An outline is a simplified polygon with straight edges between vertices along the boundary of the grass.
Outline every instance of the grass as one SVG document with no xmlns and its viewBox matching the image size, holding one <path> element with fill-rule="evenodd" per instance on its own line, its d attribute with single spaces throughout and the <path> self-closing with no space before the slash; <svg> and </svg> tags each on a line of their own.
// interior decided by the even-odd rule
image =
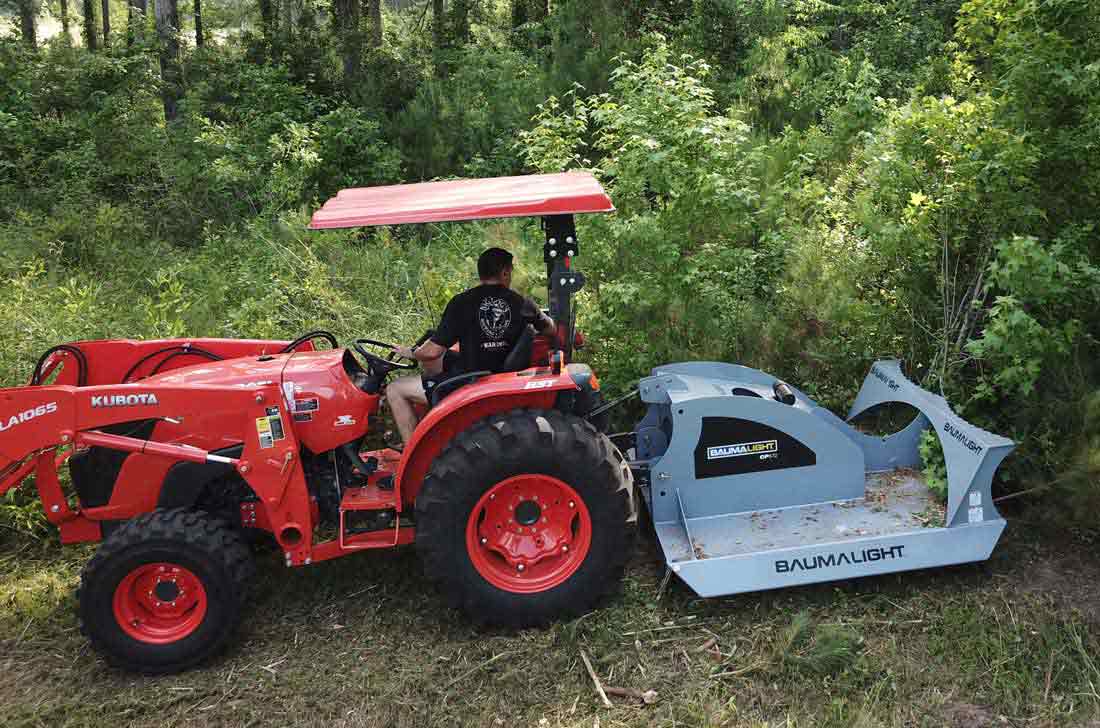
<svg viewBox="0 0 1100 728">
<path fill-rule="evenodd" d="M 639 545 L 621 595 L 601 610 L 542 631 L 479 632 L 439 605 L 410 551 L 361 555 L 288 572 L 271 556 L 261 559 L 259 580 L 239 640 L 221 658 L 183 675 L 151 679 L 110 670 L 91 653 L 75 623 L 73 589 L 90 548 L 67 548 L 11 537 L 0 546 L 0 710 L 5 726 L 258 725 L 331 726 L 901 726 L 1062 725 L 1086 721 L 1100 709 L 1096 585 L 1100 569 L 1080 553 L 1016 536 L 1009 536 L 989 563 L 703 601 L 674 581 L 662 589 L 662 573 L 646 545 Z M 654 705 L 613 696 L 614 707 L 604 709 L 580 658 L 585 651 L 604 685 L 659 693 Z"/>
</svg>

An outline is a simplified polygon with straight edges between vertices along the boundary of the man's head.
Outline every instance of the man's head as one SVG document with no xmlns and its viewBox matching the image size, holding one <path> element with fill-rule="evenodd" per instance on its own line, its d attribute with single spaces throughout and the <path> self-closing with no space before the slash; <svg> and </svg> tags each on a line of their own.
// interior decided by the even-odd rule
<svg viewBox="0 0 1100 728">
<path fill-rule="evenodd" d="M 501 248 L 494 247 L 486 250 L 478 257 L 478 272 L 481 282 L 495 282 L 510 288 L 513 266 L 513 257 L 511 253 Z"/>
</svg>

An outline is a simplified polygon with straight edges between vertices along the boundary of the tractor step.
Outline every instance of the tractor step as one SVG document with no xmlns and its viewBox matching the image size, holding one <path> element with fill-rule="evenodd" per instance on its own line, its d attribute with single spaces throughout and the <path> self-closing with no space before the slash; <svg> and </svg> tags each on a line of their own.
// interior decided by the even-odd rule
<svg viewBox="0 0 1100 728">
<path fill-rule="evenodd" d="M 397 505 L 397 496 L 393 488 L 381 488 L 375 485 L 355 488 L 351 487 L 345 489 L 340 506 L 341 512 L 352 511 L 378 511 L 395 509 Z"/>
<path fill-rule="evenodd" d="M 381 488 L 374 484 L 363 487 L 345 489 L 340 506 L 340 519 L 339 528 L 341 548 L 351 548 L 346 539 L 355 535 L 386 531 L 396 534 L 399 523 L 397 511 L 397 497 L 394 490 Z M 364 548 L 371 546 L 363 544 Z"/>
</svg>

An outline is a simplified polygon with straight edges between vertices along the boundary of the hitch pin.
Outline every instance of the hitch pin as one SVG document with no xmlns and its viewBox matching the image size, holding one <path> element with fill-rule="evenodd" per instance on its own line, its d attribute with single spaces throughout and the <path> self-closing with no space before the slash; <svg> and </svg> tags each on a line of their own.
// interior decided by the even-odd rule
<svg viewBox="0 0 1100 728">
<path fill-rule="evenodd" d="M 178 425 L 182 424 L 183 420 L 182 418 L 173 417 L 169 417 L 165 416 L 160 418 L 161 420 L 174 425 Z"/>
</svg>

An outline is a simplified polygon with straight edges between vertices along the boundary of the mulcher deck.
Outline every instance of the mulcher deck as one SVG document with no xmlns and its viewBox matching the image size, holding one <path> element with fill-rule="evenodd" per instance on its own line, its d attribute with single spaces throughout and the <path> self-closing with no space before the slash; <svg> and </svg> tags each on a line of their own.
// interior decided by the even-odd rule
<svg viewBox="0 0 1100 728">
<path fill-rule="evenodd" d="M 861 433 L 795 389 L 758 370 L 732 365 L 696 362 L 663 366 L 639 383 L 640 396 L 650 406 L 636 433 L 636 460 L 642 492 L 670 569 L 701 596 L 716 596 L 988 559 L 1005 525 L 990 500 L 990 482 L 996 467 L 1012 448 L 1013 442 L 982 430 L 959 418 L 943 399 L 908 382 L 896 361 L 877 362 L 861 388 L 849 419 L 885 403 L 907 403 L 919 411 L 915 419 L 900 432 L 884 437 Z M 920 436 L 927 427 L 937 434 L 944 453 L 948 484 L 947 506 L 939 506 L 918 474 Z"/>
<path fill-rule="evenodd" d="M 841 545 L 849 541 L 923 531 L 930 526 L 943 526 L 943 511 L 916 472 L 905 470 L 892 473 L 868 474 L 866 496 L 862 499 L 765 510 L 714 517 L 688 519 L 686 531 L 682 522 L 662 523 L 657 529 L 674 562 L 755 554 L 786 549 L 829 544 Z"/>
</svg>

